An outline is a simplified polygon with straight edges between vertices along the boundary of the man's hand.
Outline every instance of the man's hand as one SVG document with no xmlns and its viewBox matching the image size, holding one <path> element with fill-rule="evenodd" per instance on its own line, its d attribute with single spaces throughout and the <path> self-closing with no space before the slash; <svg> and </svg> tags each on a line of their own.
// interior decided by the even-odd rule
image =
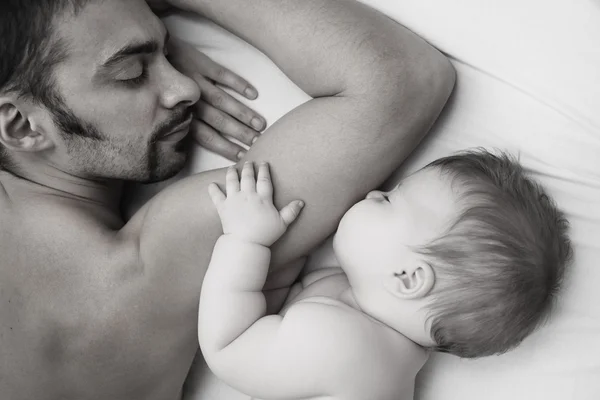
<svg viewBox="0 0 600 400">
<path fill-rule="evenodd" d="M 208 188 L 211 199 L 216 207 L 221 220 L 224 234 L 233 236 L 243 241 L 269 247 L 284 234 L 288 227 L 298 216 L 304 204 L 298 200 L 293 201 L 279 211 L 273 204 L 273 189 L 268 164 L 264 163 L 259 164 L 257 181 L 255 179 L 254 166 L 253 162 L 246 162 L 243 168 L 240 181 L 236 168 L 232 166 L 228 169 L 226 177 L 226 196 L 215 183 L 211 184 Z"/>
<path fill-rule="evenodd" d="M 195 80 L 201 91 L 201 98 L 193 107 L 195 118 L 191 128 L 191 132 L 198 143 L 205 148 L 234 161 L 239 160 L 246 152 L 244 148 L 229 139 L 233 138 L 250 147 L 266 126 L 265 120 L 254 111 L 237 100 L 216 85 L 221 85 L 229 88 L 249 99 L 256 99 L 258 95 L 256 89 L 241 77 L 218 64 L 189 44 L 175 38 L 171 38 L 168 45 L 169 59 L 173 66 L 185 75 Z"/>
</svg>

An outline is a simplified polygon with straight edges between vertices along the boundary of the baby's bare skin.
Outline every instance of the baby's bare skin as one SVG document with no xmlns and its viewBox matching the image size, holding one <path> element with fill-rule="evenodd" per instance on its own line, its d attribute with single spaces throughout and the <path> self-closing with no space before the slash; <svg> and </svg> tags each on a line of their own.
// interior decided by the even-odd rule
<svg viewBox="0 0 600 400">
<path fill-rule="evenodd" d="M 209 186 L 209 193 L 222 222 L 223 234 L 216 243 L 202 289 L 199 304 L 198 335 L 202 353 L 212 371 L 226 383 L 246 394 L 258 398 L 312 400 L 413 399 L 415 376 L 427 360 L 427 351 L 395 326 L 387 325 L 370 303 L 358 303 L 356 295 L 365 293 L 365 270 L 379 270 L 376 259 L 368 266 L 363 265 L 359 274 L 350 275 L 347 269 L 327 268 L 310 273 L 291 289 L 279 315 L 268 315 L 267 299 L 264 292 L 271 256 L 270 247 L 297 218 L 304 204 L 296 199 L 280 209 L 272 204 L 273 188 L 267 163 L 260 163 L 256 179 L 252 164 L 245 164 L 239 179 L 235 169 L 228 170 L 224 191 L 216 185 Z M 366 210 L 390 210 L 389 203 L 370 200 L 368 195 Z M 382 306 L 389 310 L 390 298 L 385 297 Z M 357 279 L 362 280 L 358 287 L 349 285 L 351 280 L 356 285 Z M 379 293 L 384 285 L 380 284 L 374 286 Z M 377 296 L 370 292 L 369 299 Z"/>
<path fill-rule="evenodd" d="M 374 332 L 378 332 L 377 337 L 373 338 L 380 346 L 385 344 L 389 363 L 387 367 L 395 372 L 389 381 L 385 381 L 386 374 L 378 374 L 378 382 L 369 382 L 365 379 L 366 389 L 373 393 L 375 387 L 380 388 L 387 386 L 396 389 L 397 400 L 412 400 L 414 396 L 414 384 L 416 376 L 428 357 L 427 352 L 409 339 L 349 305 L 354 302 L 345 296 L 350 286 L 346 276 L 340 267 L 324 268 L 310 273 L 292 287 L 280 315 L 284 315 L 292 306 L 301 302 L 315 302 L 338 308 L 340 312 L 352 313 L 358 325 L 371 325 Z M 368 376 L 374 371 L 369 371 L 366 364 L 364 364 L 363 376 Z M 384 363 L 379 357 L 377 364 Z M 335 400 L 335 397 L 328 397 L 327 400 Z M 314 398 L 313 400 L 326 400 L 323 398 Z M 342 397 L 337 400 L 346 400 Z"/>
</svg>

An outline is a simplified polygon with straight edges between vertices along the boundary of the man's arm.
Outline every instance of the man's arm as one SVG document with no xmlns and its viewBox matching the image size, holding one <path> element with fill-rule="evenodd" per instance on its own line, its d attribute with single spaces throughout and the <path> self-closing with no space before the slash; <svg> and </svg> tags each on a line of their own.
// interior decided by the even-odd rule
<svg viewBox="0 0 600 400">
<path fill-rule="evenodd" d="M 298 221 L 273 248 L 273 263 L 283 264 L 304 254 L 334 230 L 344 211 L 371 189 L 379 185 L 409 154 L 429 129 L 445 103 L 453 86 L 454 74 L 449 62 L 438 52 L 420 39 L 388 18 L 354 1 L 318 0 L 232 0 L 212 1 L 172 1 L 175 6 L 202 13 L 245 38 L 267 54 L 304 90 L 314 98 L 285 116 L 270 128 L 248 152 L 246 160 L 267 160 L 274 170 L 273 180 L 276 187 L 275 202 L 279 208 L 293 199 L 303 199 L 307 206 Z M 209 182 L 224 183 L 224 170 L 215 170 L 182 180 L 159 194 L 138 212 L 121 233 L 138 243 L 144 279 L 162 282 L 156 289 L 167 293 L 178 292 L 182 302 L 196 298 L 214 245 L 221 232 L 219 221 L 206 193 Z"/>
</svg>

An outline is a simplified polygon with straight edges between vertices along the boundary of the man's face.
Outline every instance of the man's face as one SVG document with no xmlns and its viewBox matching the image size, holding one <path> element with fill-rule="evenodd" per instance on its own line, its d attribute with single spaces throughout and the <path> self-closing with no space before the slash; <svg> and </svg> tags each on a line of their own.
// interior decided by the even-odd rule
<svg viewBox="0 0 600 400">
<path fill-rule="evenodd" d="M 191 118 L 189 107 L 199 99 L 199 90 L 196 84 L 173 68 L 165 56 L 166 31 L 160 20 L 155 17 L 143 0 L 103 0 L 89 3 L 77 16 L 67 16 L 57 23 L 56 34 L 68 43 L 68 59 L 56 67 L 54 73 L 58 92 L 64 101 L 63 105 L 52 110 L 60 134 L 57 145 L 64 155 L 60 167 L 74 175 L 95 179 L 109 178 L 140 181 L 153 181 L 165 179 L 177 173 L 185 164 L 184 140 L 187 135 Z"/>
</svg>

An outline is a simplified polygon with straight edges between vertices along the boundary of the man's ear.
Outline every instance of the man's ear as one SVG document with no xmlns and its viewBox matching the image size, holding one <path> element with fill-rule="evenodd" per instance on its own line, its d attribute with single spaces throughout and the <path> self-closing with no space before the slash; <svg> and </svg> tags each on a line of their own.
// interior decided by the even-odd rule
<svg viewBox="0 0 600 400">
<path fill-rule="evenodd" d="M 422 261 L 418 261 L 414 266 L 405 266 L 386 278 L 385 287 L 389 293 L 403 300 L 410 300 L 423 298 L 430 292 L 434 285 L 435 281 L 435 275 L 431 265 Z"/>
<path fill-rule="evenodd" d="M 44 116 L 43 115 L 44 111 L 39 106 L 28 103 L 24 101 L 15 101 L 12 99 L 4 97 L 0 97 L 0 143 L 6 148 L 12 151 L 19 152 L 37 152 L 49 149 L 54 145 L 52 140 L 43 127 Z"/>
</svg>

